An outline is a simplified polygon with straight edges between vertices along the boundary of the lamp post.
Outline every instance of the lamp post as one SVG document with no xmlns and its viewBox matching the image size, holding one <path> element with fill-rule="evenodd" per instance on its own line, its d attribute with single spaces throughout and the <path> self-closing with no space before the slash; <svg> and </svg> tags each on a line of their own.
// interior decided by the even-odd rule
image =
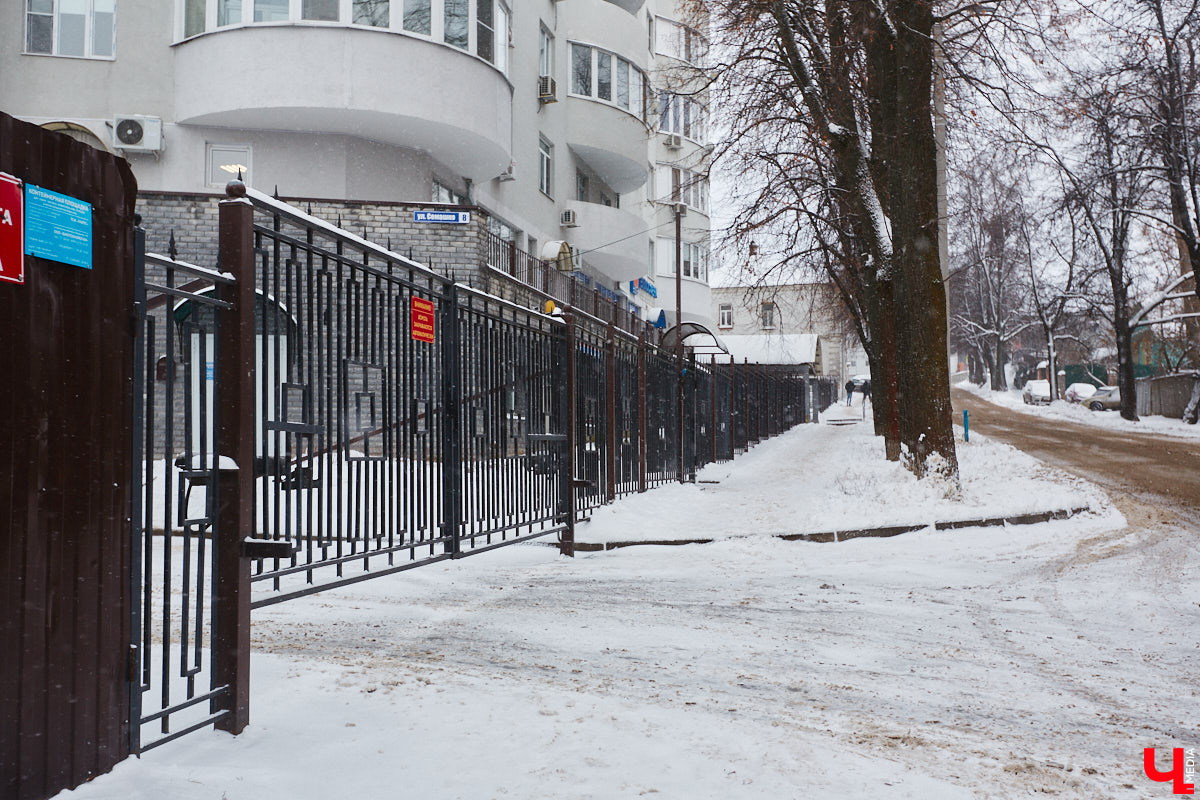
<svg viewBox="0 0 1200 800">
<path fill-rule="evenodd" d="M 676 414 L 677 418 L 677 473 L 679 482 L 684 482 L 683 455 L 684 429 L 683 414 L 684 409 L 683 394 L 684 383 L 683 346 L 681 308 L 682 285 L 681 278 L 681 219 L 686 212 L 686 208 L 682 202 L 675 202 L 674 208 L 675 252 L 675 288 L 676 332 L 675 351 L 677 370 Z"/>
</svg>

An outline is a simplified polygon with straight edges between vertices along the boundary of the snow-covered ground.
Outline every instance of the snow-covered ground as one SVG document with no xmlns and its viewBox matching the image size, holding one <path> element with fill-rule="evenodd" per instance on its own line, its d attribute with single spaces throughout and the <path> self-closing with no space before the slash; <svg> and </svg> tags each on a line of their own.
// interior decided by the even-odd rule
<svg viewBox="0 0 1200 800">
<path fill-rule="evenodd" d="M 1200 660 L 1197 649 L 1200 549 L 1195 532 L 1160 523 L 1131 530 L 1101 492 L 976 435 L 960 449 L 965 483 L 960 501 L 884 462 L 866 424 L 796 429 L 700 476 L 721 483 L 667 487 L 613 504 L 580 529 L 580 537 L 661 538 L 665 531 L 732 535 L 706 545 L 636 547 L 563 559 L 549 546 L 529 544 L 435 565 L 262 609 L 255 616 L 251 728 L 237 738 L 206 730 L 167 744 L 62 797 L 185 800 L 527 798 L 1004 798 L 1046 793 L 1082 798 L 1171 796 L 1142 773 L 1142 749 L 1200 745 Z M 1069 520 L 1026 526 L 935 531 L 827 544 L 781 541 L 765 534 L 954 516 L 994 515 L 1081 500 L 1094 510 Z"/>
<path fill-rule="evenodd" d="M 579 527 L 577 538 L 589 542 L 686 539 L 713 539 L 770 534 L 817 533 L 997 517 L 1106 504 L 1101 494 L 1088 484 L 1047 467 L 1010 446 L 974 434 L 968 443 L 958 442 L 961 482 L 959 491 L 936 480 L 920 481 L 898 464 L 884 460 L 882 440 L 870 435 L 872 420 L 862 418 L 861 400 L 857 397 L 853 406 L 834 405 L 821 415 L 822 424 L 797 427 L 784 436 L 761 443 L 733 462 L 709 465 L 697 474 L 697 484 L 670 484 L 597 510 L 588 524 Z M 837 423 L 856 421 L 851 427 Z"/>
<path fill-rule="evenodd" d="M 963 382 L 956 386 L 977 395 L 990 402 L 1019 412 L 1122 432 L 1142 432 L 1165 436 L 1200 439 L 1200 425 L 1189 425 L 1181 420 L 1155 415 L 1142 416 L 1136 423 L 1124 420 L 1118 411 L 1091 411 L 1082 405 L 1056 399 L 1048 405 L 1028 405 L 1023 402 L 1021 391 L 1014 389 L 1004 392 L 991 391 L 990 387 Z"/>
</svg>

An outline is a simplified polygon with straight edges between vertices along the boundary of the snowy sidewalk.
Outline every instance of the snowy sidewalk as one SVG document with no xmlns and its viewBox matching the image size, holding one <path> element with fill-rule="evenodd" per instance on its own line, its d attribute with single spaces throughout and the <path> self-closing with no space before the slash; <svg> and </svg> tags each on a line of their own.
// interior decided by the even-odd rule
<svg viewBox="0 0 1200 800">
<path fill-rule="evenodd" d="M 1093 486 L 1046 466 L 1007 445 L 975 435 L 969 443 L 957 442 L 963 491 L 953 496 L 948 486 L 936 480 L 919 481 L 899 464 L 884 461 L 882 439 L 874 436 L 869 406 L 865 421 L 858 397 L 853 406 L 835 405 L 820 414 L 820 424 L 799 426 L 781 436 L 761 442 L 732 462 L 710 465 L 698 472 L 696 484 L 667 484 L 596 510 L 590 522 L 578 526 L 576 539 L 582 546 L 609 546 L 638 542 L 716 540 L 748 536 L 785 536 L 914 527 L 1104 507 L 1108 501 Z"/>
<path fill-rule="evenodd" d="M 1006 798 L 1046 793 L 1075 798 L 1142 798 L 1170 793 L 1142 775 L 1142 747 L 1193 747 L 1200 743 L 1200 664 L 1194 639 L 1200 554 L 1195 532 L 1160 524 L 1130 530 L 1098 491 L 1056 477 L 1005 446 L 974 440 L 961 448 L 966 499 L 955 504 L 878 457 L 870 431 L 813 424 L 763 444 L 720 472 L 721 485 L 671 486 L 614 504 L 593 525 L 626 535 L 657 535 L 684 526 L 718 536 L 943 515 L 967 502 L 973 515 L 1084 498 L 1097 510 L 1073 519 L 1037 525 L 938 532 L 820 545 L 750 535 L 697 546 L 642 547 L 564 558 L 534 543 L 427 567 L 284 603 L 254 613 L 251 727 L 239 738 L 207 730 L 170 743 L 65 796 L 75 800 L 375 800 L 625 800 L 808 800 Z"/>
</svg>

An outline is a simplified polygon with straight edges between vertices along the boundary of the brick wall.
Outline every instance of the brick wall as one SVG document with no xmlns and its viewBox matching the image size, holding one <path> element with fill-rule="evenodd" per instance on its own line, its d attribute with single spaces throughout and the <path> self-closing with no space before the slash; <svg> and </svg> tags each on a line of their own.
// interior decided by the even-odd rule
<svg viewBox="0 0 1200 800">
<path fill-rule="evenodd" d="M 432 204 L 339 201 L 283 198 L 287 202 L 306 212 L 382 246 L 390 248 L 458 281 L 482 288 L 481 268 L 486 259 L 486 213 L 475 207 L 452 207 L 472 212 L 472 221 L 467 226 L 413 222 L 413 209 L 430 208 Z M 147 233 L 147 251 L 167 254 L 172 233 L 180 260 L 211 267 L 215 265 L 217 256 L 218 203 L 224 195 L 142 192 L 138 198 L 137 209 Z"/>
</svg>

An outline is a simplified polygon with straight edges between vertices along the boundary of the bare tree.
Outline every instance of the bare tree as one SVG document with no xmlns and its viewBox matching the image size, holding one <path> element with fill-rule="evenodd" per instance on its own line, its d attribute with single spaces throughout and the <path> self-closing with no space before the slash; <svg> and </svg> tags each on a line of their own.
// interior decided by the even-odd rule
<svg viewBox="0 0 1200 800">
<path fill-rule="evenodd" d="M 1025 196 L 1027 166 L 1004 152 L 986 148 L 965 148 L 952 175 L 951 230 L 951 332 L 958 342 L 974 351 L 978 360 L 988 369 L 992 390 L 1002 391 L 1008 389 L 1004 367 L 1008 360 L 1010 344 L 1033 324 L 1029 312 L 1029 276 L 1025 266 L 1030 213 Z"/>
<path fill-rule="evenodd" d="M 936 153 L 933 122 L 934 12 L 929 0 L 828 1 L 821 5 L 802 0 L 698 0 L 710 21 L 719 58 L 714 74 L 721 85 L 730 136 L 720 153 L 735 165 L 744 181 L 743 210 L 733 224 L 738 236 L 775 240 L 781 266 L 807 253 L 806 262 L 826 270 L 858 324 L 871 366 L 877 401 L 877 428 L 883 432 L 888 457 L 896 458 L 905 446 L 915 472 L 923 475 L 933 454 L 942 473 L 957 476 L 947 368 L 945 298 L 938 244 Z"/>
</svg>

